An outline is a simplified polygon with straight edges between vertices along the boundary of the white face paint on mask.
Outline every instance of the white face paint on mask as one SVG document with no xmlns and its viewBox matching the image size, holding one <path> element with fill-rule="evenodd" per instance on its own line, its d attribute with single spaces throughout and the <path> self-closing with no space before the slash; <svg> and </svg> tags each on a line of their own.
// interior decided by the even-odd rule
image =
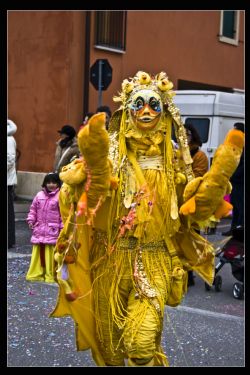
<svg viewBox="0 0 250 375">
<path fill-rule="evenodd" d="M 128 105 L 130 112 L 131 117 L 133 121 L 138 128 L 142 130 L 150 130 L 155 128 L 159 121 L 163 110 L 163 106 L 162 101 L 160 95 L 152 90 L 143 89 L 135 93 L 131 98 L 130 104 Z"/>
</svg>

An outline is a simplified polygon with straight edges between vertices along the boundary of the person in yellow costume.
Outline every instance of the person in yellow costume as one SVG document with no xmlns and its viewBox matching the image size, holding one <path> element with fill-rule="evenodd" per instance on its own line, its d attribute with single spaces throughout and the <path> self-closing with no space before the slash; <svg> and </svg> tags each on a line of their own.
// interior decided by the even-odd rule
<svg viewBox="0 0 250 375">
<path fill-rule="evenodd" d="M 170 366 L 161 346 L 161 339 L 165 305 L 176 306 L 180 303 L 187 289 L 187 270 L 195 270 L 208 284 L 212 284 L 214 276 L 214 260 L 215 252 L 212 245 L 194 230 L 194 226 L 207 226 L 211 218 L 218 220 L 229 213 L 232 207 L 222 199 L 230 190 L 229 178 L 238 165 L 244 142 L 243 133 L 233 129 L 217 151 L 210 171 L 202 177 L 194 178 L 191 166 L 192 162 L 185 131 L 179 112 L 173 101 L 173 85 L 164 72 L 152 76 L 140 70 L 134 77 L 123 81 L 121 93 L 113 99 L 122 103 L 111 119 L 108 134 L 105 128 L 105 113 L 93 115 L 87 125 L 81 129 L 78 135 L 78 145 L 83 156 L 63 168 L 60 174 L 63 185 L 60 192 L 60 206 L 64 225 L 57 242 L 55 253 L 57 265 L 57 280 L 60 288 L 56 307 L 50 316 L 59 317 L 69 315 L 74 319 L 76 327 L 76 342 L 78 350 L 91 349 L 96 364 L 100 366 Z M 171 138 L 173 129 L 178 143 L 178 148 L 174 147 Z"/>
</svg>

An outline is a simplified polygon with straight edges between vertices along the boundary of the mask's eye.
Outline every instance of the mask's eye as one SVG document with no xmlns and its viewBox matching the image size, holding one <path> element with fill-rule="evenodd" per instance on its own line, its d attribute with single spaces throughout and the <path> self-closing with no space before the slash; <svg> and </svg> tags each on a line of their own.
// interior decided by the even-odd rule
<svg viewBox="0 0 250 375">
<path fill-rule="evenodd" d="M 133 110 L 138 111 L 144 107 L 145 103 L 143 98 L 142 97 L 138 97 L 132 104 L 132 106 Z"/>
<path fill-rule="evenodd" d="M 161 108 L 160 101 L 153 97 L 151 99 L 150 97 L 149 105 L 153 110 L 157 112 L 161 112 Z"/>
</svg>

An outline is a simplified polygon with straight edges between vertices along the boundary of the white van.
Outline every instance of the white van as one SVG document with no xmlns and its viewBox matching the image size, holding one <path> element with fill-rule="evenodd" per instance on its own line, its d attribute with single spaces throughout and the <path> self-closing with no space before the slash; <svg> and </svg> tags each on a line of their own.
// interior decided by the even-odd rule
<svg viewBox="0 0 250 375">
<path fill-rule="evenodd" d="M 216 148 L 222 143 L 227 132 L 233 128 L 234 123 L 239 122 L 245 123 L 245 95 L 244 90 L 236 90 L 232 93 L 216 91 L 194 90 L 177 90 L 173 100 L 176 105 L 180 110 L 181 117 L 184 123 L 191 123 L 198 130 L 203 144 L 201 148 L 207 155 L 211 166 L 211 164 Z"/>
</svg>

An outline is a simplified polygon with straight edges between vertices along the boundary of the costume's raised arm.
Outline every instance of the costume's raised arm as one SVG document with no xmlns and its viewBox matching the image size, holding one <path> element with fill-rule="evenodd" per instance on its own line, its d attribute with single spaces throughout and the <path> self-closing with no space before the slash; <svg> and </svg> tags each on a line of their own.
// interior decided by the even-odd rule
<svg viewBox="0 0 250 375">
<path fill-rule="evenodd" d="M 56 307 L 50 316 L 59 317 L 70 315 L 76 323 L 76 341 L 78 350 L 92 349 L 92 353 L 97 363 L 102 366 L 105 364 L 99 352 L 96 342 L 93 311 L 92 282 L 90 274 L 89 252 L 91 244 L 92 220 L 101 204 L 105 199 L 111 185 L 110 173 L 111 165 L 108 159 L 108 150 L 109 144 L 108 135 L 105 129 L 105 113 L 100 113 L 93 116 L 88 124 L 78 133 L 78 146 L 84 158 L 73 162 L 63 168 L 60 177 L 63 182 L 60 193 L 60 209 L 64 224 L 56 245 L 55 254 L 55 259 L 57 263 L 57 280 L 60 287 Z"/>
<path fill-rule="evenodd" d="M 209 171 L 202 177 L 195 178 L 186 185 L 184 192 L 184 203 L 180 208 L 180 213 L 184 215 L 190 215 L 191 220 L 201 224 L 207 220 L 213 215 L 217 219 L 228 215 L 233 206 L 227 202 L 223 198 L 225 195 L 230 193 L 231 187 L 229 180 L 236 169 L 239 163 L 244 144 L 244 133 L 235 129 L 233 129 L 228 132 L 223 144 L 219 146 L 215 154 L 212 165 Z"/>
<path fill-rule="evenodd" d="M 105 128 L 105 112 L 92 116 L 88 123 L 78 134 L 78 145 L 86 163 L 87 178 L 87 182 L 85 186 L 85 190 L 78 203 L 78 215 L 85 214 L 91 221 L 101 203 L 104 201 L 110 188 L 110 163 L 108 159 L 109 141 L 108 134 Z"/>
<path fill-rule="evenodd" d="M 80 132 L 78 136 L 78 144 L 83 157 L 74 161 L 63 168 L 59 176 L 63 182 L 59 197 L 60 210 L 64 226 L 57 241 L 55 249 L 55 259 L 58 264 L 57 271 L 57 278 L 64 288 L 68 300 L 75 300 L 76 294 L 73 290 L 75 289 L 68 273 L 67 265 L 76 263 L 79 253 L 83 245 L 89 247 L 86 244 L 86 236 L 89 237 L 87 233 L 92 224 L 92 220 L 101 204 L 105 199 L 111 184 L 110 177 L 110 170 L 111 166 L 108 157 L 108 150 L 109 144 L 107 131 L 105 129 L 105 113 L 100 113 L 92 117 L 89 123 Z M 79 233 L 85 229 L 85 234 Z M 67 277 L 63 276 L 67 273 Z"/>
</svg>

